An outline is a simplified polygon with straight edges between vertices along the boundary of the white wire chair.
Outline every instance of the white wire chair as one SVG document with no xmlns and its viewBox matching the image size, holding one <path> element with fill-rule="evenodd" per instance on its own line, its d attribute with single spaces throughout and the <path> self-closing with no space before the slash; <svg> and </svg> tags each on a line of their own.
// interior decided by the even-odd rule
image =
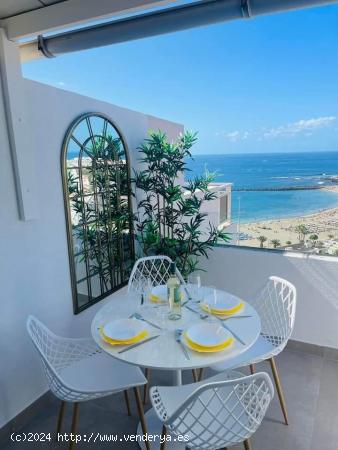
<svg viewBox="0 0 338 450">
<path fill-rule="evenodd" d="M 56 397 L 62 401 L 58 418 L 57 433 L 61 431 L 65 405 L 66 402 L 73 403 L 72 433 L 76 433 L 78 414 L 78 406 L 80 402 L 91 400 L 124 391 L 128 414 L 131 415 L 127 389 L 133 388 L 144 434 L 147 432 L 144 419 L 143 408 L 138 388 L 148 382 L 139 368 L 113 359 L 99 349 L 93 340 L 89 338 L 66 338 L 58 336 L 52 332 L 34 316 L 29 316 L 27 320 L 27 331 L 40 356 L 50 389 Z M 70 448 L 74 448 L 75 444 L 71 441 Z"/>
<path fill-rule="evenodd" d="M 227 361 L 214 364 L 211 368 L 217 372 L 250 365 L 251 373 L 254 373 L 256 364 L 269 359 L 278 395 L 285 422 L 288 425 L 288 415 L 284 396 L 276 364 L 274 357 L 280 353 L 285 347 L 293 331 L 295 319 L 297 294 L 295 286 L 286 280 L 276 276 L 270 276 L 267 282 L 256 298 L 250 303 L 255 308 L 259 315 L 261 320 L 261 333 L 258 339 L 250 349 L 231 361 Z"/>
<path fill-rule="evenodd" d="M 155 255 L 157 256 L 143 257 L 138 259 L 135 263 L 130 276 L 128 284 L 128 292 L 133 291 L 141 294 L 142 292 L 145 280 L 150 280 L 152 286 L 162 285 L 167 283 L 167 281 L 170 276 L 170 264 L 173 262 L 170 257 L 163 255 Z M 176 267 L 176 277 L 180 280 L 181 284 L 186 285 L 182 275 Z"/>
<path fill-rule="evenodd" d="M 246 450 L 251 449 L 250 438 L 259 427 L 263 419 L 274 394 L 273 385 L 267 373 L 259 373 L 244 377 L 239 371 L 219 374 L 204 381 L 187 385 L 172 387 L 154 387 L 150 388 L 151 401 L 158 417 L 163 423 L 161 450 L 165 449 L 165 436 L 167 431 L 176 436 L 184 436 L 187 440 L 186 444 L 188 448 L 212 450 L 227 447 L 243 442 Z"/>
<path fill-rule="evenodd" d="M 130 276 L 128 284 L 128 292 L 135 292 L 142 295 L 146 281 L 150 280 L 151 285 L 154 286 L 166 284 L 170 275 L 170 266 L 173 261 L 171 258 L 165 255 L 157 255 L 153 256 L 139 258 L 135 263 Z M 146 368 L 144 372 L 149 382 L 144 386 L 143 401 L 145 405 L 148 395 L 148 390 L 150 375 L 150 369 Z M 176 267 L 176 275 L 182 285 L 186 285 L 183 277 L 179 270 Z M 193 372 L 193 376 L 195 380 L 198 378 L 194 370 Z"/>
</svg>

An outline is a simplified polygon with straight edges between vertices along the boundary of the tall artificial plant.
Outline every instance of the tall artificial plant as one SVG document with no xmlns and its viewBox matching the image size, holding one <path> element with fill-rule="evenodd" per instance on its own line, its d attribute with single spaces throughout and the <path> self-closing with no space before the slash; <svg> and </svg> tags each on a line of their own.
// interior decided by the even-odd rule
<svg viewBox="0 0 338 450">
<path fill-rule="evenodd" d="M 203 176 L 196 176 L 195 178 L 183 181 L 185 173 L 189 170 L 187 166 L 187 159 L 191 158 L 190 149 L 197 140 L 196 133 L 185 132 L 179 136 L 176 142 L 169 142 L 165 132 L 150 132 L 149 136 L 139 148 L 144 169 L 135 173 L 134 180 L 137 212 L 134 217 L 136 238 L 141 248 L 142 253 L 147 256 L 164 254 L 172 258 L 176 263 L 185 278 L 198 268 L 198 261 L 200 256 L 208 257 L 208 253 L 218 241 L 229 241 L 228 235 L 210 223 L 206 227 L 207 215 L 201 211 L 202 204 L 216 199 L 216 194 L 210 191 L 209 186 L 214 179 L 214 174 L 206 172 Z"/>
<path fill-rule="evenodd" d="M 88 143 L 86 148 L 87 164 L 83 170 L 80 177 L 71 173 L 71 166 L 67 172 L 67 183 L 72 217 L 72 233 L 78 246 L 76 261 L 79 264 L 83 263 L 88 267 L 89 275 L 98 277 L 103 293 L 109 290 L 119 282 L 118 277 L 122 277 L 122 273 L 118 275 L 118 268 L 123 269 L 123 240 L 129 231 L 131 219 L 128 201 L 129 192 L 127 166 L 124 161 L 125 151 L 120 139 L 109 136 L 105 138 L 98 136 L 93 139 L 92 143 Z M 86 185 L 86 193 L 82 192 L 81 185 Z"/>
</svg>

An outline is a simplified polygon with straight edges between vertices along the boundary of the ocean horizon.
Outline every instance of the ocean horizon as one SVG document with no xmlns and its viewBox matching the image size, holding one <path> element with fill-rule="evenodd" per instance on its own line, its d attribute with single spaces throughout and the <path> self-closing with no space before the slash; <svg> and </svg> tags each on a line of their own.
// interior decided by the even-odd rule
<svg viewBox="0 0 338 450">
<path fill-rule="evenodd" d="M 336 207 L 338 207 L 338 193 L 317 189 L 309 189 L 314 186 L 329 186 L 338 185 L 338 182 L 332 182 L 330 177 L 338 176 L 338 151 L 272 153 L 208 154 L 193 155 L 192 159 L 187 159 L 187 178 L 203 174 L 207 170 L 215 173 L 215 182 L 227 182 L 233 184 L 232 201 L 232 221 L 235 222 L 239 220 L 243 223 L 292 217 L 297 217 Z M 308 190 L 262 191 L 254 189 L 267 189 L 296 188 L 300 186 L 309 188 Z M 70 158 L 75 157 L 76 153 L 68 155 Z"/>
<path fill-rule="evenodd" d="M 338 152 L 334 151 L 302 152 L 289 153 L 261 153 L 198 155 L 194 155 L 192 160 L 187 159 L 188 176 L 201 175 L 207 170 L 216 174 L 215 182 L 228 182 L 233 184 L 232 203 L 232 221 L 248 222 L 301 216 L 311 214 L 326 209 L 338 207 L 338 194 L 320 189 L 312 190 L 311 186 L 330 186 L 338 184 L 329 178 L 338 175 Z M 296 188 L 300 186 L 309 188 L 308 190 L 266 191 L 259 191 L 254 189 Z M 250 191 L 235 191 L 238 189 L 250 189 Z"/>
</svg>

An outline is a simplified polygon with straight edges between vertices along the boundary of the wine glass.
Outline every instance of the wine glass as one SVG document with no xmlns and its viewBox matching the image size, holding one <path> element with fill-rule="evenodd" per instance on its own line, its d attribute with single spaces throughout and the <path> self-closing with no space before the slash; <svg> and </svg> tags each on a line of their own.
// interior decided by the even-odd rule
<svg viewBox="0 0 338 450">
<path fill-rule="evenodd" d="M 141 297 L 139 305 L 142 310 L 146 311 L 149 309 L 150 305 L 150 298 L 153 287 L 150 278 L 143 278 L 140 284 Z"/>
<path fill-rule="evenodd" d="M 192 274 L 188 276 L 188 287 L 189 293 L 192 299 L 196 301 L 200 301 L 201 299 L 201 279 L 200 275 Z"/>
<path fill-rule="evenodd" d="M 215 315 L 214 311 L 217 306 L 217 302 L 219 297 L 219 293 L 218 289 L 214 286 L 209 286 L 207 289 L 208 294 L 207 296 L 207 300 L 204 304 L 204 306 L 209 315 L 209 321 L 213 321 Z"/>
<path fill-rule="evenodd" d="M 165 302 L 167 303 L 162 303 L 156 306 L 155 311 L 156 309 L 156 317 L 158 325 L 161 327 L 160 334 L 165 334 L 167 330 L 168 326 L 168 318 L 170 309 L 169 306 L 169 302 Z"/>
</svg>

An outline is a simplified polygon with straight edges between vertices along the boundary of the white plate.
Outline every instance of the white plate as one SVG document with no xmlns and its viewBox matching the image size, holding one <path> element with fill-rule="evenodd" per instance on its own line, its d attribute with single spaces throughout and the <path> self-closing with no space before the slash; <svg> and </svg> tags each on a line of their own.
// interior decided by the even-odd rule
<svg viewBox="0 0 338 450">
<path fill-rule="evenodd" d="M 213 293 L 208 292 L 203 301 L 204 304 L 212 309 L 219 310 L 226 310 L 231 309 L 237 306 L 240 302 L 239 298 L 236 297 L 228 293 L 220 291 L 217 291 L 217 295 L 216 300 Z"/>
<path fill-rule="evenodd" d="M 120 319 L 107 323 L 103 328 L 103 332 L 105 336 L 114 340 L 118 340 L 122 341 L 131 339 L 137 336 L 141 333 L 146 329 L 144 322 L 139 320 L 133 319 Z"/>
<path fill-rule="evenodd" d="M 161 300 L 163 301 L 167 301 L 168 296 L 167 291 L 167 286 L 165 285 L 158 285 L 153 288 L 151 292 L 152 295 L 157 297 Z"/>
<path fill-rule="evenodd" d="M 158 285 L 153 288 L 151 292 L 151 295 L 158 297 L 161 301 L 168 301 L 168 298 L 167 285 Z M 182 288 L 180 288 L 181 299 L 183 300 L 184 297 Z"/>
<path fill-rule="evenodd" d="M 221 325 L 216 323 L 198 323 L 188 328 L 186 332 L 187 335 L 190 340 L 195 343 L 202 346 L 211 347 L 220 345 L 233 336 Z"/>
</svg>

